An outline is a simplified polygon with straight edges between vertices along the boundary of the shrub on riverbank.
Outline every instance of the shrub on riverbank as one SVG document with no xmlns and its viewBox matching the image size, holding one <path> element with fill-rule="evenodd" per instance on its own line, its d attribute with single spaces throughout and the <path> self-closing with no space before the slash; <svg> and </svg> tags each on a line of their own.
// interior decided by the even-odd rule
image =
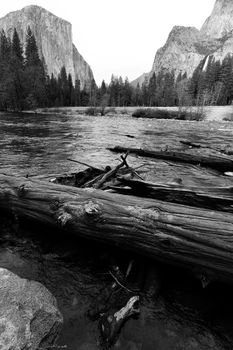
<svg viewBox="0 0 233 350">
<path fill-rule="evenodd" d="M 228 121 L 233 122 L 233 114 L 232 114 L 225 116 L 223 119 L 223 121 Z"/>
<path fill-rule="evenodd" d="M 171 111 L 164 109 L 156 109 L 144 108 L 140 108 L 133 112 L 132 116 L 135 118 L 141 118 L 162 119 L 172 119 L 181 120 L 200 121 L 204 119 L 204 114 L 199 112 L 189 111 Z"/>
<path fill-rule="evenodd" d="M 107 108 L 99 107 L 90 107 L 85 110 L 85 115 L 93 116 L 100 115 L 102 116 L 110 114 L 117 114 L 117 112 L 115 108 L 113 107 L 105 107 Z"/>
<path fill-rule="evenodd" d="M 99 114 L 100 113 L 100 109 L 96 107 L 90 107 L 85 110 L 85 115 L 94 116 Z"/>
</svg>

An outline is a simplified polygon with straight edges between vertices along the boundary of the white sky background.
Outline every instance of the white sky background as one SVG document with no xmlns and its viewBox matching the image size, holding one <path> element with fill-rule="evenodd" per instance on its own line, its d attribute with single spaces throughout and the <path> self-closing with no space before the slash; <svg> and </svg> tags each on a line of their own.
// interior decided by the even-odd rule
<svg viewBox="0 0 233 350">
<path fill-rule="evenodd" d="M 127 76 L 130 81 L 138 77 L 144 72 L 149 72 L 152 66 L 154 56 L 158 48 L 164 45 L 170 31 L 174 25 L 194 26 L 200 28 L 204 21 L 210 14 L 216 0 L 102 0 L 33 0 L 1 0 L 0 13 L 0 17 L 4 16 L 9 12 L 18 10 L 28 5 L 36 5 L 41 6 L 58 16 L 72 23 L 73 29 L 73 41 L 79 51 L 90 65 L 93 71 L 97 84 L 101 84 L 102 79 L 109 83 L 112 74 L 125 78 Z"/>
</svg>

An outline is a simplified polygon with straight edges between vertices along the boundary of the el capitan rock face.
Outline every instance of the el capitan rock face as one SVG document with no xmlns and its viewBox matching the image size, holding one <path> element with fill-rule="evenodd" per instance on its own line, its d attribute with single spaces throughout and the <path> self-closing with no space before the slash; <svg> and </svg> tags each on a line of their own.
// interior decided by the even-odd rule
<svg viewBox="0 0 233 350">
<path fill-rule="evenodd" d="M 157 74 L 161 71 L 174 71 L 176 77 L 181 72 L 183 75 L 186 71 L 188 77 L 191 77 L 194 71 L 202 59 L 203 59 L 207 56 L 212 55 L 218 60 L 222 61 L 228 54 L 233 54 L 233 0 L 216 0 L 214 8 L 210 17 L 208 17 L 200 30 L 193 27 L 187 27 L 175 26 L 170 33 L 166 43 L 163 47 L 158 50 L 155 56 L 151 72 L 145 76 L 150 77 L 153 73 Z M 142 75 L 131 84 L 136 85 L 138 81 L 141 86 L 143 80 Z"/>
<path fill-rule="evenodd" d="M 72 41 L 72 27 L 70 23 L 54 15 L 41 7 L 32 5 L 25 7 L 21 10 L 9 13 L 4 17 L 0 19 L 0 29 L 4 29 L 7 35 L 12 36 L 15 27 L 21 40 L 25 45 L 27 29 L 29 25 L 36 39 L 39 51 L 40 57 L 44 59 L 47 69 L 49 75 L 53 74 L 57 77 L 63 65 L 66 67 L 67 74 L 71 74 L 74 83 L 76 78 L 80 79 L 82 88 L 86 83 L 88 85 L 94 78 L 91 68 L 79 53 Z"/>
</svg>

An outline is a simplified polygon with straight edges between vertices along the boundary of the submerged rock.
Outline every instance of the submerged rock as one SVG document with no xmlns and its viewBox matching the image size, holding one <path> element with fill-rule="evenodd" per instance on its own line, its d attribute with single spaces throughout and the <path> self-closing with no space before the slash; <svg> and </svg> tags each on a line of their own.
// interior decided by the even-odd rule
<svg viewBox="0 0 233 350">
<path fill-rule="evenodd" d="M 54 344 L 61 327 L 63 319 L 61 314 L 58 309 L 55 297 L 40 283 L 23 279 L 14 274 L 6 269 L 0 268 L 0 350 L 22 350 L 20 349 L 34 350 Z"/>
</svg>

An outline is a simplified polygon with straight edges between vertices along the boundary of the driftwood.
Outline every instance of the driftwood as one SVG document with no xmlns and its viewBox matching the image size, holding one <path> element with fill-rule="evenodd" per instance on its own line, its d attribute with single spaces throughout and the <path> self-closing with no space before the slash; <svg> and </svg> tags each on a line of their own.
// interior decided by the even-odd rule
<svg viewBox="0 0 233 350">
<path fill-rule="evenodd" d="M 198 207 L 217 210 L 231 212 L 233 212 L 233 187 L 206 187 L 202 188 L 194 187 L 185 187 L 180 184 L 175 182 L 166 184 L 160 183 L 154 183 L 142 181 L 131 179 L 124 177 L 119 177 L 118 180 L 124 185 L 128 188 L 123 187 L 119 187 L 113 186 L 112 189 L 119 193 L 157 199 L 169 202 L 176 203 Z"/>
<path fill-rule="evenodd" d="M 69 158 L 66 159 L 68 160 L 75 163 L 86 166 L 88 168 L 92 168 L 90 169 L 96 170 L 100 172 L 102 171 L 103 173 L 103 170 L 95 167 L 91 165 L 84 162 L 83 162 Z"/>
<path fill-rule="evenodd" d="M 229 213 L 185 206 L 154 200 L 109 193 L 103 191 L 90 189 L 86 190 L 60 185 L 38 180 L 4 175 L 0 175 L 0 208 L 16 215 L 30 220 L 36 224 L 46 224 L 89 239 L 102 241 L 122 248 L 134 251 L 164 262 L 178 265 L 191 270 L 200 277 L 205 275 L 209 279 L 233 282 L 233 215 Z"/>
<path fill-rule="evenodd" d="M 136 169 L 130 168 L 126 161 L 127 155 L 121 157 L 121 163 L 112 168 L 110 166 L 106 166 L 104 170 L 94 167 L 86 163 L 80 162 L 75 160 L 74 162 L 87 166 L 87 169 L 74 173 L 61 175 L 51 179 L 48 181 L 55 183 L 83 188 L 87 188 L 106 189 L 114 185 L 120 184 L 116 177 L 121 176 L 128 174 L 131 177 L 135 176 L 136 177 L 142 179 L 140 175 L 137 173 Z"/>
<path fill-rule="evenodd" d="M 124 321 L 125 323 L 129 317 L 135 314 L 139 313 L 139 296 L 135 296 L 136 292 L 129 289 L 124 284 L 128 282 L 127 279 L 131 271 L 133 263 L 131 259 L 125 274 L 120 269 L 116 264 L 112 266 L 107 275 L 112 278 L 112 282 L 102 289 L 91 305 L 87 315 L 93 320 L 99 319 L 99 327 L 103 347 L 108 349 L 116 340 Z"/>
<path fill-rule="evenodd" d="M 103 170 L 91 167 L 88 167 L 88 168 L 82 171 L 75 173 L 68 174 L 56 176 L 56 177 L 49 180 L 50 182 L 57 183 L 64 185 L 66 185 L 78 187 L 85 187 L 86 184 L 93 181 L 93 179 L 100 178 L 109 170 Z"/>
<path fill-rule="evenodd" d="M 122 297 L 123 292 L 127 292 L 126 293 L 128 301 L 129 294 L 134 293 L 122 284 L 127 282 L 126 281 L 132 267 L 132 262 L 130 262 L 129 266 L 125 275 L 121 272 L 118 266 L 112 266 L 112 271 L 110 270 L 105 274 L 110 276 L 112 280 L 111 284 L 103 288 L 95 299 L 93 303 L 88 311 L 88 316 L 93 320 L 98 319 L 101 315 L 105 314 L 110 311 L 110 310 Z M 121 295 L 121 298 L 118 297 Z M 119 292 L 121 292 L 120 294 L 119 296 Z"/>
<path fill-rule="evenodd" d="M 126 156 L 121 156 L 122 162 L 113 169 L 111 169 L 93 184 L 92 184 L 94 188 L 98 189 L 102 187 L 103 187 L 104 183 L 106 183 L 106 182 L 117 174 L 118 170 L 125 166 L 128 168 L 129 168 L 127 162 L 126 163 L 127 153 Z M 85 187 L 89 187 L 87 185 L 87 183 Z"/>
<path fill-rule="evenodd" d="M 139 305 L 139 296 L 134 296 L 130 298 L 130 299 L 124 307 L 114 313 L 109 313 L 102 316 L 99 323 L 102 338 L 103 338 L 105 345 L 109 346 L 113 345 L 118 333 L 119 333 L 120 329 L 125 321 L 130 317 L 134 315 L 136 315 L 140 312 Z"/>
<path fill-rule="evenodd" d="M 210 146 L 205 145 L 191 142 L 186 140 L 180 140 L 179 142 L 182 144 L 187 146 L 191 148 L 196 148 L 200 149 L 201 148 L 209 149 L 214 151 L 217 152 L 227 155 L 233 155 L 233 151 L 230 149 L 214 148 Z"/>
<path fill-rule="evenodd" d="M 129 148 L 118 146 L 112 148 L 107 149 L 111 151 L 117 153 L 122 153 L 127 152 L 131 154 L 135 154 L 139 156 L 172 161 L 183 163 L 187 163 L 195 165 L 199 165 L 217 170 L 223 173 L 227 171 L 233 171 L 233 159 L 225 154 L 225 156 L 215 155 L 211 153 L 206 155 L 204 154 L 193 154 L 185 152 L 173 151 L 165 150 L 167 151 L 159 151 L 147 150 L 135 148 Z"/>
</svg>

